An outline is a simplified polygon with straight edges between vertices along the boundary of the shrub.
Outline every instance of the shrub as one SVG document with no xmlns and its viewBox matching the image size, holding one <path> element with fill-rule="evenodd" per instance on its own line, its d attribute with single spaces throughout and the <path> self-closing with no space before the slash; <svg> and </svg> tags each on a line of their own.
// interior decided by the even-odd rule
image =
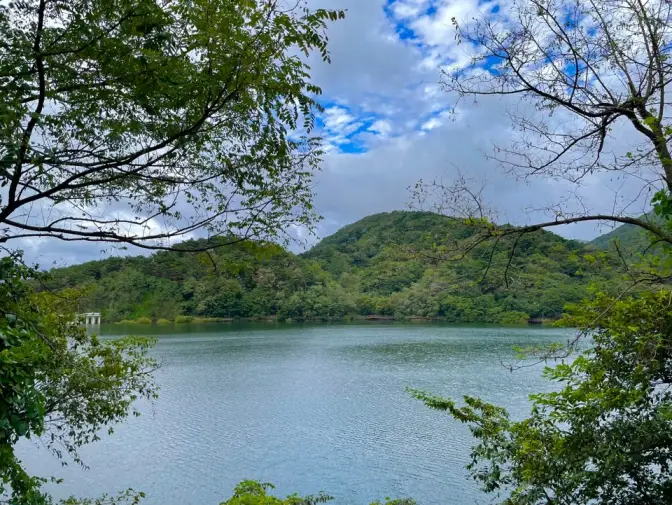
<svg viewBox="0 0 672 505">
<path fill-rule="evenodd" d="M 329 502 L 334 498 L 321 492 L 317 495 L 302 497 L 295 494 L 283 499 L 269 493 L 275 488 L 272 484 L 246 480 L 236 486 L 233 496 L 220 505 L 315 505 Z M 384 502 L 378 501 L 372 502 L 371 505 L 416 505 L 415 501 L 411 499 L 392 499 L 386 498 Z"/>
<path fill-rule="evenodd" d="M 157 320 L 157 324 L 172 324 L 172 321 L 166 318 L 160 318 Z"/>
<path fill-rule="evenodd" d="M 192 316 L 178 315 L 175 319 L 175 323 L 188 323 L 192 322 L 194 318 Z"/>
</svg>

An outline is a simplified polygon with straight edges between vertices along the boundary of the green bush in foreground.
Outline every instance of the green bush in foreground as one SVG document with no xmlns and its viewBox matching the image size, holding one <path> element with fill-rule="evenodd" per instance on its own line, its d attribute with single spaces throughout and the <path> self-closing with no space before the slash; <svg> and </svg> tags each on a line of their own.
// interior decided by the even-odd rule
<svg viewBox="0 0 672 505">
<path fill-rule="evenodd" d="M 234 495 L 220 505 L 313 505 L 330 501 L 334 498 L 321 492 L 319 494 L 302 497 L 295 494 L 282 499 L 268 493 L 275 487 L 271 484 L 265 483 L 260 483 L 256 481 L 246 480 L 237 485 L 234 491 Z M 384 502 L 376 501 L 370 505 L 415 505 L 415 501 L 411 499 L 397 499 L 393 500 L 386 498 Z"/>
<path fill-rule="evenodd" d="M 331 501 L 333 497 L 321 492 L 316 495 L 302 497 L 296 494 L 281 498 L 268 493 L 275 488 L 272 484 L 259 482 L 251 480 L 244 480 L 235 487 L 233 496 L 219 505 L 315 505 Z M 72 497 L 62 501 L 60 505 L 137 505 L 145 497 L 144 493 L 135 493 L 131 490 L 127 490 L 114 497 L 107 495 L 94 499 L 79 499 Z M 386 498 L 384 502 L 378 501 L 372 502 L 371 505 L 415 505 L 415 501 L 411 499 L 397 499 L 393 500 Z"/>
</svg>

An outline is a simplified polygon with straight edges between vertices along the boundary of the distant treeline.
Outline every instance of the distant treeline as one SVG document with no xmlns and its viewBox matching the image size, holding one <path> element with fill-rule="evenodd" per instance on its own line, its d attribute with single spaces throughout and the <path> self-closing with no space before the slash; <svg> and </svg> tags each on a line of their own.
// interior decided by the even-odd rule
<svg viewBox="0 0 672 505">
<path fill-rule="evenodd" d="M 532 318 L 554 318 L 560 316 L 566 303 L 582 300 L 590 283 L 614 284 L 617 277 L 608 257 L 590 245 L 564 239 L 549 232 L 530 233 L 519 239 L 510 265 L 511 243 L 503 239 L 494 251 L 490 242 L 472 249 L 461 261 L 453 261 L 441 244 L 448 244 L 457 249 L 469 240 L 474 229 L 460 221 L 429 213 L 393 212 L 370 216 L 343 228 L 302 255 L 295 255 L 274 244 L 244 243 L 215 249 L 210 254 L 159 252 L 147 257 L 116 257 L 53 270 L 50 284 L 53 289 L 75 288 L 82 291 L 80 311 L 102 311 L 104 320 L 112 322 L 123 320 L 184 321 L 191 317 L 210 318 L 246 318 L 274 316 L 281 320 L 337 320 L 374 314 L 402 319 L 421 317 L 456 322 L 520 323 Z M 185 248 L 202 245 L 199 241 L 185 242 Z M 503 278 L 508 263 L 508 287 Z M 489 273 L 482 279 L 487 264 Z"/>
</svg>

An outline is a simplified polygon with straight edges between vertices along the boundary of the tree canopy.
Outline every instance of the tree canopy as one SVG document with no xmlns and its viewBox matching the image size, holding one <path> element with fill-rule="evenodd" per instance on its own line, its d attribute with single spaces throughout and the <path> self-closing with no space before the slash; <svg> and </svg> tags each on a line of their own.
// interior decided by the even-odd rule
<svg viewBox="0 0 672 505">
<path fill-rule="evenodd" d="M 234 2 L 173 0 L 161 3 L 154 0 L 41 0 L 33 2 L 11 2 L 0 6 L 0 82 L 4 95 L 0 111 L 0 159 L 2 242 L 25 237 L 52 237 L 69 241 L 109 241 L 151 248 L 171 248 L 171 239 L 195 232 L 229 235 L 234 240 L 251 237 L 278 237 L 293 223 L 310 227 L 316 218 L 311 205 L 311 177 L 321 155 L 319 139 L 310 137 L 320 89 L 310 82 L 305 55 L 315 51 L 328 61 L 325 31 L 326 22 L 343 17 L 343 11 L 310 10 L 301 2 L 243 0 Z"/>
</svg>

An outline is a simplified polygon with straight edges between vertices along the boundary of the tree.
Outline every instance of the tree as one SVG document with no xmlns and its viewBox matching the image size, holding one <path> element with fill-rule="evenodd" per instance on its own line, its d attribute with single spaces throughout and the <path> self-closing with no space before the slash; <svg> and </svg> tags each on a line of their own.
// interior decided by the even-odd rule
<svg viewBox="0 0 672 505">
<path fill-rule="evenodd" d="M 564 322 L 592 331 L 594 345 L 572 361 L 545 370 L 546 377 L 558 384 L 560 391 L 532 395 L 533 406 L 531 416 L 521 421 L 513 421 L 505 410 L 473 397 L 465 397 L 463 407 L 453 401 L 414 390 L 413 394 L 431 408 L 449 412 L 455 419 L 468 424 L 478 442 L 472 450 L 470 468 L 473 477 L 487 492 L 496 493 L 500 503 L 521 505 L 638 504 L 667 504 L 672 498 L 672 470 L 670 455 L 672 448 L 672 396 L 669 389 L 672 378 L 672 292 L 662 291 L 633 299 L 614 300 L 608 297 L 598 297 L 587 307 L 575 307 L 574 314 Z"/>
<path fill-rule="evenodd" d="M 17 239 L 43 237 L 72 241 L 105 242 L 154 249 L 176 249 L 172 239 L 197 232 L 222 236 L 216 240 L 191 242 L 189 250 L 207 250 L 251 238 L 284 238 L 291 223 L 311 227 L 316 218 L 311 205 L 311 176 L 321 157 L 320 140 L 311 136 L 320 88 L 311 83 L 305 56 L 315 51 L 327 62 L 326 23 L 343 17 L 342 11 L 308 9 L 303 3 L 278 0 L 205 1 L 107 0 L 27 0 L 0 5 L 0 85 L 3 91 L 0 121 L 0 240 L 6 244 L 0 270 L 0 500 L 16 503 L 35 503 L 49 499 L 38 490 L 42 480 L 30 476 L 15 457 L 14 446 L 19 439 L 44 435 L 58 457 L 63 449 L 78 461 L 76 448 L 97 438 L 98 429 L 126 418 L 136 397 L 153 397 L 156 390 L 150 374 L 154 364 L 146 353 L 151 342 L 137 338 L 104 343 L 78 329 L 72 296 L 33 293 L 27 282 L 43 278 L 37 270 L 26 267 L 14 249 Z"/>
<path fill-rule="evenodd" d="M 332 501 L 332 497 L 323 493 L 312 496 L 301 497 L 297 495 L 291 495 L 284 499 L 279 498 L 268 493 L 275 487 L 271 484 L 265 483 L 261 483 L 254 481 L 243 481 L 237 485 L 234 491 L 234 495 L 228 500 L 222 503 L 222 505 L 315 505 Z M 410 499 L 396 499 L 392 500 L 387 498 L 383 504 L 379 501 L 374 502 L 370 505 L 415 505 L 414 501 Z"/>
<path fill-rule="evenodd" d="M 296 494 L 290 495 L 283 499 L 270 493 L 276 487 L 269 483 L 264 483 L 248 480 L 240 482 L 235 488 L 233 495 L 219 505 L 315 505 L 329 502 L 334 498 L 321 492 L 316 495 L 302 497 Z M 62 505 L 120 505 L 124 504 L 137 505 L 141 497 L 131 492 L 126 492 L 117 497 L 104 496 L 98 499 L 77 499 L 73 497 L 63 501 Z M 411 499 L 394 499 L 386 498 L 384 502 L 378 501 L 373 502 L 369 505 L 415 505 L 415 501 Z"/>
<path fill-rule="evenodd" d="M 327 61 L 325 22 L 343 17 L 343 11 L 310 10 L 300 2 L 243 0 L 235 2 L 177 0 L 163 3 L 152 0 L 40 0 L 9 3 L 0 7 L 0 82 L 5 96 L 0 111 L 0 185 L 5 188 L 0 205 L 1 241 L 30 237 L 53 237 L 67 241 L 117 242 L 152 248 L 171 248 L 171 239 L 198 231 L 228 236 L 231 242 L 251 237 L 278 237 L 292 224 L 311 226 L 316 217 L 311 208 L 311 176 L 321 155 L 319 139 L 310 137 L 320 89 L 309 81 L 308 66 L 301 55 L 316 51 Z"/>
<path fill-rule="evenodd" d="M 573 307 L 564 322 L 580 329 L 568 345 L 555 345 L 522 353 L 538 363 L 558 358 L 562 362 L 544 370 L 547 377 L 560 385 L 558 392 L 532 395 L 532 415 L 521 421 L 513 421 L 505 410 L 474 397 L 465 397 L 463 405 L 419 391 L 412 392 L 428 406 L 448 412 L 452 417 L 469 425 L 476 442 L 469 467 L 474 478 L 501 503 L 546 505 L 579 504 L 664 504 L 672 499 L 670 444 L 672 413 L 668 389 L 670 380 L 672 228 L 672 160 L 669 149 L 671 131 L 668 94 L 671 77 L 672 4 L 664 0 L 517 0 L 506 8 L 465 23 L 454 19 L 458 39 L 475 52 L 471 68 L 444 73 L 444 88 L 459 97 L 504 96 L 521 98 L 520 108 L 511 111 L 512 128 L 520 134 L 511 144 L 496 147 L 491 157 L 516 175 L 564 178 L 576 183 L 597 171 L 614 171 L 641 185 L 641 194 L 650 194 L 653 213 L 641 216 L 614 213 L 566 212 L 560 203 L 552 208 L 553 219 L 527 226 L 496 226 L 478 188 L 461 174 L 453 183 L 418 184 L 415 195 L 421 202 L 434 198 L 439 210 L 460 212 L 477 231 L 469 243 L 458 248 L 443 247 L 442 254 L 451 259 L 461 259 L 468 252 L 488 243 L 493 256 L 498 247 L 507 250 L 509 260 L 502 274 L 508 286 L 510 265 L 524 236 L 545 228 L 583 221 L 607 221 L 634 225 L 648 232 L 651 244 L 662 248 L 640 265 L 630 265 L 616 247 L 626 271 L 628 287 L 610 295 L 594 290 L 583 305 Z M 616 131 L 628 133 L 642 142 L 630 152 L 620 152 L 611 137 Z M 589 334 L 593 339 L 585 350 L 573 355 Z M 636 295 L 627 295 L 636 286 Z"/>
<path fill-rule="evenodd" d="M 30 476 L 15 455 L 14 447 L 21 438 L 39 437 L 44 445 L 58 457 L 68 455 L 81 464 L 77 451 L 80 446 L 98 439 L 100 430 L 124 419 L 133 411 L 133 403 L 138 397 L 153 399 L 158 391 L 151 374 L 158 364 L 146 353 L 153 343 L 151 339 L 129 337 L 112 341 L 101 341 L 76 323 L 71 296 L 64 293 L 57 296 L 47 292 L 35 295 L 26 284 L 26 279 L 34 279 L 42 274 L 23 266 L 20 255 L 13 254 L 0 259 L 0 333 L 0 491 L 0 495 L 10 503 L 40 503 L 48 498 L 38 490 L 44 479 Z"/>
<path fill-rule="evenodd" d="M 628 182 L 641 185 L 641 194 L 651 193 L 655 214 L 662 217 L 671 213 L 672 169 L 669 146 L 672 129 L 670 123 L 668 86 L 672 79 L 671 47 L 668 43 L 672 35 L 672 4 L 664 0 L 516 0 L 507 8 L 474 20 L 453 20 L 458 41 L 473 51 L 469 68 L 444 71 L 442 82 L 445 91 L 461 99 L 467 97 L 503 96 L 520 99 L 519 106 L 508 109 L 513 129 L 518 135 L 510 144 L 496 146 L 490 157 L 505 169 L 524 177 L 536 176 L 566 179 L 576 183 L 599 170 L 634 176 Z M 625 211 L 610 213 L 569 212 L 559 203 L 551 209 L 554 219 L 524 227 L 488 229 L 481 235 L 485 241 L 497 234 L 520 236 L 544 228 L 585 221 L 608 221 L 635 225 L 651 233 L 656 242 L 672 245 L 672 233 L 664 220 L 628 215 Z M 435 209 L 468 217 L 489 220 L 491 211 L 482 198 L 482 187 L 475 187 L 468 178 L 461 175 L 454 182 L 445 184 L 439 180 L 426 184 L 421 181 L 416 188 L 415 197 L 419 203 L 433 201 Z M 640 139 L 639 145 L 630 152 L 621 152 L 609 141 L 616 130 Z"/>
</svg>

